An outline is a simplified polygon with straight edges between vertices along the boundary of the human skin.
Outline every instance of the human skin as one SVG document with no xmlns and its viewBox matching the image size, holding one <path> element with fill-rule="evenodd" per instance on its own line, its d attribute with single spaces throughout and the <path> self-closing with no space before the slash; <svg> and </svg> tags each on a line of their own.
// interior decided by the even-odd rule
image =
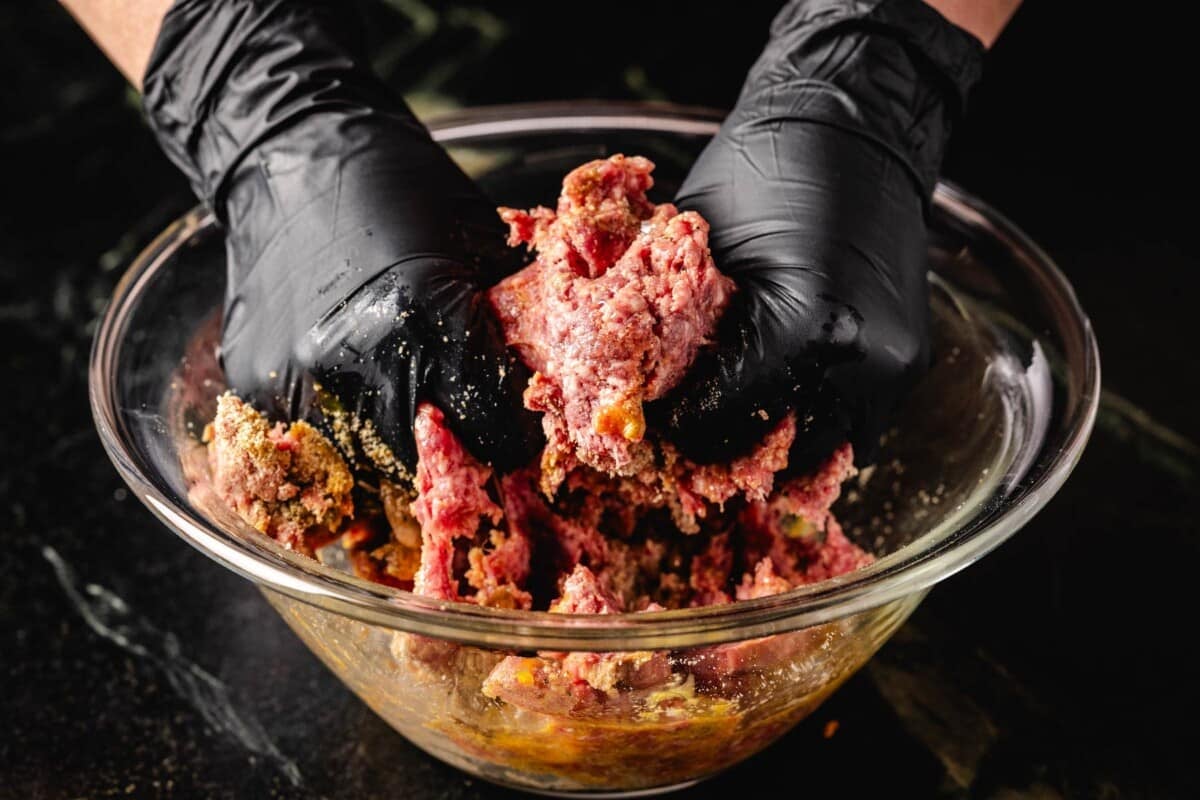
<svg viewBox="0 0 1200 800">
<path fill-rule="evenodd" d="M 143 77 L 163 18 L 174 0 L 59 0 L 132 85 L 140 91 Z M 975 36 L 987 47 L 991 46 L 1020 4 L 1021 0 L 924 0 L 952 22 Z"/>
<path fill-rule="evenodd" d="M 162 20 L 174 0 L 60 0 L 61 3 L 134 87 L 141 91 L 143 78 Z"/>
<path fill-rule="evenodd" d="M 935 9 L 947 19 L 978 38 L 985 48 L 990 48 L 1019 6 L 1022 0 L 925 0 L 926 3 Z"/>
</svg>

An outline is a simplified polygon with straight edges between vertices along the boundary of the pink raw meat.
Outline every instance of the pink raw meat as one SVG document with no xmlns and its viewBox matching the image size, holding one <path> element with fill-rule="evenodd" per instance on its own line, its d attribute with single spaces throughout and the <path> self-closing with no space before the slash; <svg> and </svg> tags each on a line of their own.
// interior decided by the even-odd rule
<svg viewBox="0 0 1200 800">
<path fill-rule="evenodd" d="M 429 596 L 513 608 L 532 608 L 535 596 L 560 579 L 562 595 L 550 609 L 560 613 L 616 613 L 628 609 L 725 603 L 837 575 L 868 562 L 869 557 L 844 537 L 828 511 L 853 468 L 850 445 L 843 446 L 818 471 L 775 488 L 776 474 L 785 468 L 798 426 L 789 413 L 747 454 L 724 464 L 698 465 L 681 456 L 670 443 L 645 430 L 641 403 L 661 396 L 679 380 L 710 335 L 733 289 L 732 282 L 717 272 L 707 248 L 707 224 L 699 216 L 647 201 L 653 166 L 647 159 L 616 156 L 586 164 L 567 175 L 556 209 L 500 210 L 511 229 L 510 244 L 525 242 L 538 252 L 534 263 L 498 284 L 489 294 L 508 341 L 535 371 L 525 394 L 526 406 L 541 411 L 549 441 L 541 462 L 498 477 L 468 453 L 433 406 L 420 406 L 415 431 L 418 446 L 417 497 L 411 509 L 422 528 L 421 561 L 413 590 Z M 659 676 L 664 665 L 649 660 L 635 671 L 612 660 L 565 656 L 559 670 L 596 688 L 618 682 L 642 684 L 640 668 Z M 697 535 L 690 545 L 678 540 L 679 532 Z M 666 514 L 675 528 L 654 522 Z"/>
<path fill-rule="evenodd" d="M 309 534 L 336 531 L 344 519 L 353 516 L 352 488 L 354 478 L 336 449 L 314 428 L 304 421 L 271 424 L 263 415 L 230 392 L 218 397 L 217 414 L 205 432 L 214 491 L 247 523 L 290 548 L 311 555 Z"/>
<path fill-rule="evenodd" d="M 488 495 L 485 489 L 493 471 L 469 454 L 454 434 L 445 426 L 443 412 L 426 402 L 418 407 L 414 428 L 418 459 L 416 479 L 417 498 L 411 503 L 411 512 L 422 527 L 421 563 L 415 577 L 414 592 L 441 599 L 454 600 L 459 598 L 457 582 L 453 574 L 454 538 L 474 536 L 484 517 L 497 525 L 503 516 L 501 510 Z"/>
<path fill-rule="evenodd" d="M 696 212 L 679 212 L 672 204 L 652 205 L 645 197 L 653 164 L 644 158 L 616 156 L 583 165 L 566 176 L 556 212 L 542 207 L 526 212 L 501 208 L 501 217 L 510 224 L 510 244 L 526 243 L 538 253 L 535 262 L 494 286 L 489 295 L 509 342 L 536 373 L 525 395 L 526 406 L 542 413 L 548 444 L 542 460 L 549 488 L 556 487 L 577 462 L 610 474 L 631 475 L 651 464 L 654 452 L 647 441 L 642 402 L 660 397 L 679 381 L 699 350 L 709 340 L 735 286 L 717 271 L 708 248 L 708 225 Z"/>
<path fill-rule="evenodd" d="M 563 705 L 575 710 L 581 703 L 594 702 L 622 690 L 644 690 L 663 683 L 672 677 L 672 671 L 667 654 L 662 651 L 635 651 L 631 652 L 591 652 L 541 653 L 539 660 L 512 656 L 498 664 L 485 683 L 485 692 L 518 705 L 537 707 L 544 704 L 548 695 L 556 694 Z M 623 610 L 621 601 L 607 590 L 587 567 L 578 565 L 563 582 L 562 594 L 550 607 L 550 613 L 569 614 L 617 614 Z M 559 685 L 556 692 L 547 691 L 553 683 Z M 646 610 L 661 610 L 656 606 Z"/>
</svg>

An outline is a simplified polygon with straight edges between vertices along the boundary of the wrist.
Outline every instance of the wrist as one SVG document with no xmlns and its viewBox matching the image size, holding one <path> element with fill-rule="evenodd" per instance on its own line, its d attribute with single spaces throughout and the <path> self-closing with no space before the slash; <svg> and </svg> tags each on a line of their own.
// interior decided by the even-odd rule
<svg viewBox="0 0 1200 800">
<path fill-rule="evenodd" d="M 849 3 L 842 0 L 794 0 L 782 9 L 772 24 L 769 44 L 750 72 L 736 113 L 770 117 L 775 123 L 822 124 L 846 132 L 867 138 L 898 158 L 909 171 L 926 199 L 932 191 L 950 130 L 963 113 L 968 92 L 981 75 L 983 51 L 979 41 L 918 0 L 881 0 Z"/>
<path fill-rule="evenodd" d="M 949 21 L 977 38 L 985 48 L 990 48 L 1019 6 L 1022 0 L 924 0 L 927 4 L 935 9 Z"/>
<path fill-rule="evenodd" d="M 150 126 L 169 157 L 187 176 L 198 196 L 218 210 L 227 179 L 256 147 L 322 113 L 352 114 L 355 110 L 396 109 L 408 114 L 402 103 L 383 88 L 369 69 L 355 15 L 337 4 L 310 0 L 290 0 L 284 3 L 261 0 L 178 0 L 165 15 L 144 76 L 144 107 Z"/>
<path fill-rule="evenodd" d="M 79 23 L 110 60 L 136 89 L 141 89 L 143 75 L 163 17 L 171 4 L 171 0 L 60 0 L 60 2 Z"/>
</svg>

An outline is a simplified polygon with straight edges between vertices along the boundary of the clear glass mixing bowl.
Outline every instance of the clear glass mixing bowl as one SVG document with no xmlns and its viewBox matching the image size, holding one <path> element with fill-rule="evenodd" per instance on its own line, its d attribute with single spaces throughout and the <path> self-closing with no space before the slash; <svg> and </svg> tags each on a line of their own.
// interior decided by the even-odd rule
<svg viewBox="0 0 1200 800">
<path fill-rule="evenodd" d="M 403 735 L 438 758 L 491 781 L 559 794 L 646 793 L 674 788 L 713 774 L 768 745 L 810 712 L 871 656 L 909 615 L 932 585 L 964 568 L 1012 535 L 1054 495 L 1078 459 L 1093 425 L 1099 389 L 1099 361 L 1092 330 L 1067 281 L 1042 251 L 1004 218 L 955 186 L 941 185 L 936 193 L 930 251 L 936 363 L 898 416 L 875 466 L 848 486 L 836 510 L 850 536 L 878 557 L 860 572 L 767 598 L 718 607 L 598 617 L 497 610 L 430 600 L 353 577 L 337 544 L 320 550 L 320 562 L 291 553 L 245 526 L 211 495 L 199 435 L 224 384 L 212 351 L 224 281 L 224 253 L 220 231 L 209 214 L 197 209 L 177 221 L 138 257 L 117 288 L 94 340 L 90 378 L 91 401 L 103 444 L 131 489 L 171 530 L 214 559 L 258 584 L 271 604 L 332 671 Z M 517 207 L 552 202 L 563 173 L 582 162 L 616 152 L 645 155 L 657 163 L 655 199 L 666 200 L 719 121 L 713 112 L 659 106 L 578 103 L 478 109 L 434 122 L 434 134 L 498 202 Z M 514 704 L 484 693 L 484 680 L 504 657 L 512 680 L 540 685 L 538 651 L 665 651 L 679 680 L 665 690 L 619 692 L 603 707 L 565 708 L 552 691 Z"/>
</svg>

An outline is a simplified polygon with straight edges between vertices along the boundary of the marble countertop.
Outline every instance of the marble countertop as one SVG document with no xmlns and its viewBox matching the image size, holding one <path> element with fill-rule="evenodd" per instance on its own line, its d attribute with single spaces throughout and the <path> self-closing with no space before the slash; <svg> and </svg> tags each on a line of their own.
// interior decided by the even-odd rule
<svg viewBox="0 0 1200 800">
<path fill-rule="evenodd" d="M 1093 440 L 1063 492 L 1013 540 L 970 570 L 940 585 L 875 659 L 805 722 L 762 755 L 680 796 L 713 797 L 773 785 L 779 774 L 794 776 L 811 796 L 984 797 L 1179 797 L 1200 795 L 1188 731 L 1200 709 L 1200 693 L 1190 652 L 1200 492 L 1200 438 L 1188 388 L 1199 368 L 1192 317 L 1199 257 L 1183 208 L 1170 201 L 1175 126 L 1161 124 L 1151 136 L 1134 114 L 1113 114 L 1110 101 L 1139 80 L 1105 58 L 1103 30 L 1084 37 L 1068 60 L 1055 42 L 1069 22 L 1031 6 L 999 45 L 946 165 L 947 174 L 1009 214 L 1060 262 L 1092 316 L 1101 345 L 1107 387 Z M 86 401 L 86 360 L 96 318 L 129 259 L 193 200 L 142 126 L 135 99 L 56 5 L 0 9 L 1 62 L 11 78 L 0 91 L 0 347 L 6 367 L 0 430 L 5 456 L 0 475 L 0 797 L 315 797 L 492 798 L 513 794 L 474 780 L 424 755 L 385 725 L 311 656 L 249 583 L 203 557 L 164 530 L 125 488 L 99 446 Z M 424 111 L 465 104 L 585 96 L 728 104 L 764 35 L 768 12 L 749 12 L 725 23 L 700 10 L 684 23 L 643 9 L 650 31 L 678 26 L 653 58 L 643 41 L 589 57 L 587 48 L 539 50 L 548 22 L 532 14 L 396 0 L 368 4 L 380 69 Z M 722 57 L 687 66 L 687 42 L 723 22 Z M 565 67 L 533 87 L 525 79 L 549 63 Z M 1149 83 L 1147 107 L 1171 89 Z"/>
</svg>

